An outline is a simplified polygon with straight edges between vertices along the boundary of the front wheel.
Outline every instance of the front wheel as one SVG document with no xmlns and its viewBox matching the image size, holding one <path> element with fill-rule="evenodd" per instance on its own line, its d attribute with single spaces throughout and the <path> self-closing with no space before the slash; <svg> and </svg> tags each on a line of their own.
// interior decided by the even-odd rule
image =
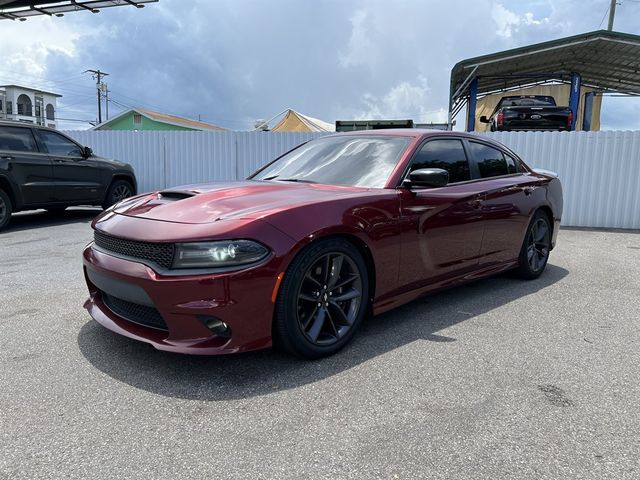
<svg viewBox="0 0 640 480">
<path fill-rule="evenodd" d="M 300 357 L 312 359 L 332 355 L 338 351 L 353 338 L 367 311 L 369 295 L 369 285 L 366 264 L 360 252 L 350 243 L 341 239 L 320 240 L 308 247 L 295 258 L 286 273 L 278 296 L 274 321 L 274 342 L 289 353 Z"/>
<path fill-rule="evenodd" d="M 534 215 L 528 227 L 519 257 L 519 264 L 517 270 L 518 275 L 522 278 L 527 279 L 534 279 L 540 276 L 544 270 L 546 266 L 551 248 L 551 225 L 548 217 L 543 211 L 538 211 Z"/>
<path fill-rule="evenodd" d="M 7 194 L 2 190 L 0 188 L 0 230 L 6 227 L 10 220 L 11 215 L 12 211 L 12 206 L 11 201 Z"/>
<path fill-rule="evenodd" d="M 133 195 L 133 189 L 132 184 L 125 180 L 117 180 L 113 182 L 108 190 L 105 200 L 102 205 L 103 209 L 106 209 L 118 202 Z"/>
</svg>

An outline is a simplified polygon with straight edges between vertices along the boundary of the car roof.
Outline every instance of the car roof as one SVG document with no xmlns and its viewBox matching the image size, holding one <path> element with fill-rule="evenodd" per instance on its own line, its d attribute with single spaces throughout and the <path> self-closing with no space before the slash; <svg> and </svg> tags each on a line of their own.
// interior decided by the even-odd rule
<svg viewBox="0 0 640 480">
<path fill-rule="evenodd" d="M 0 126 L 23 127 L 42 129 L 54 131 L 58 131 L 54 128 L 48 127 L 43 125 L 39 125 L 32 123 L 7 120 L 0 120 Z"/>
<path fill-rule="evenodd" d="M 476 140 L 496 147 L 505 151 L 514 156 L 520 158 L 509 147 L 489 137 L 475 133 L 452 131 L 447 131 L 427 129 L 420 129 L 402 128 L 400 129 L 363 130 L 348 132 L 340 132 L 329 136 L 377 136 L 400 137 L 407 137 L 425 139 L 432 137 L 437 138 L 449 137 L 456 138 L 465 138 L 469 140 Z"/>
</svg>

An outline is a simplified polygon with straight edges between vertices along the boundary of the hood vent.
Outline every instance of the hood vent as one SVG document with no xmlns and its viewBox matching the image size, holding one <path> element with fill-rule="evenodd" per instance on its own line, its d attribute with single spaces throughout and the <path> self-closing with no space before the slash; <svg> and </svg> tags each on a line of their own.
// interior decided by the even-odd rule
<svg viewBox="0 0 640 480">
<path fill-rule="evenodd" d="M 175 201 L 184 199 L 192 197 L 196 195 L 196 192 L 191 191 L 177 190 L 171 190 L 167 191 L 163 191 L 158 194 L 159 199 L 171 201 Z"/>
</svg>

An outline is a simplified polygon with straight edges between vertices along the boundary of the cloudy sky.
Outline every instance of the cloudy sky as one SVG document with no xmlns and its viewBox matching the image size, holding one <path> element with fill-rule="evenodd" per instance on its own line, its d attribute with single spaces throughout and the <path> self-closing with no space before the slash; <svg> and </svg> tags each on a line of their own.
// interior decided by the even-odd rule
<svg viewBox="0 0 640 480">
<path fill-rule="evenodd" d="M 256 118 L 268 119 L 288 107 L 327 121 L 357 118 L 412 118 L 417 121 L 445 121 L 451 67 L 461 59 L 607 27 L 608 0 L 261 0 L 162 0 L 143 9 L 124 7 L 106 9 L 97 14 L 79 12 L 60 18 L 36 17 L 24 22 L 0 21 L 0 84 L 19 83 L 62 93 L 57 115 L 63 119 L 96 120 L 95 87 L 92 78 L 82 71 L 98 68 L 111 74 L 106 78 L 111 92 L 110 115 L 125 107 L 140 106 L 178 115 L 205 120 L 232 129 L 251 129 Z M 603 129 L 640 129 L 640 99 L 605 98 L 603 109 Z M 614 29 L 640 35 L 640 0 L 619 0 Z M 88 128 L 89 123 L 64 121 L 62 128 Z"/>
</svg>

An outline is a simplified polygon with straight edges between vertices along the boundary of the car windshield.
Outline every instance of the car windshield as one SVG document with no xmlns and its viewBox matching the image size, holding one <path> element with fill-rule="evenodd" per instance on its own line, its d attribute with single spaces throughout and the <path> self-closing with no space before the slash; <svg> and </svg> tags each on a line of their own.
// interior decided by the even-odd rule
<svg viewBox="0 0 640 480">
<path fill-rule="evenodd" d="M 257 180 L 287 181 L 373 188 L 383 188 L 386 182 L 402 154 L 410 142 L 410 137 L 378 136 L 335 136 L 320 138 L 307 143 L 286 154 L 249 178 Z"/>
</svg>

